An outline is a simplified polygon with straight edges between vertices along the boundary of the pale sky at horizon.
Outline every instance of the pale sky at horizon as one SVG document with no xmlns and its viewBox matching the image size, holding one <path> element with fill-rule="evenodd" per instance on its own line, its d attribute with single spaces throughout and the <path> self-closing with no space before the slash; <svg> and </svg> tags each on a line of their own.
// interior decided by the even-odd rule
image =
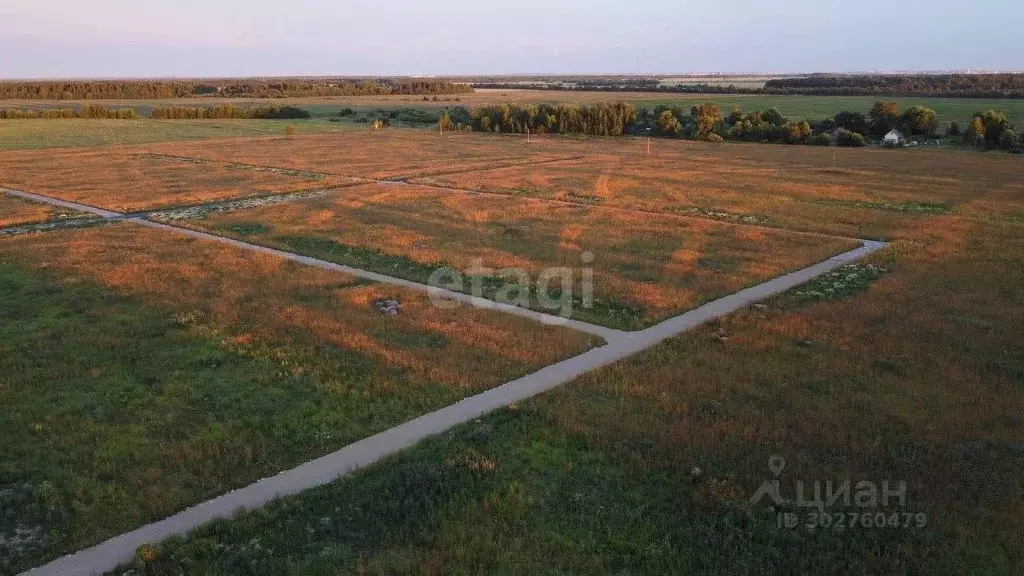
<svg viewBox="0 0 1024 576">
<path fill-rule="evenodd" d="M 399 75 L 611 73 L 775 73 L 969 69 L 1024 70 L 1024 51 L 1019 38 L 1024 6 L 1020 0 L 979 0 L 972 2 L 945 0 L 722 0 L 716 3 L 681 0 L 641 0 L 629 3 L 611 0 L 521 0 L 515 3 L 460 0 L 417 1 L 413 0 L 350 0 L 333 4 L 318 0 L 291 0 L 285 3 L 262 0 L 178 0 L 173 3 L 144 0 L 50 0 L 32 3 L 4 0 L 0 12 L 0 78 L 93 77 L 211 77 L 303 75 Z"/>
</svg>

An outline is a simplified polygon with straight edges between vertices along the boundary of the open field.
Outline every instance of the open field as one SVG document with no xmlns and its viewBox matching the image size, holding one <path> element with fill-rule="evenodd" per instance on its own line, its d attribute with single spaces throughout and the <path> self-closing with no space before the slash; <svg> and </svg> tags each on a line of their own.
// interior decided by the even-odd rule
<svg viewBox="0 0 1024 576">
<path fill-rule="evenodd" d="M 857 247 L 854 241 L 671 216 L 660 217 L 595 207 L 559 205 L 539 200 L 477 194 L 404 185 L 372 184 L 343 189 L 327 196 L 281 205 L 205 215 L 197 219 L 173 219 L 175 223 L 352 266 L 427 283 L 434 269 L 449 267 L 479 277 L 486 296 L 492 298 L 507 282 L 498 271 L 513 268 L 525 271 L 529 279 L 538 279 L 545 270 L 561 266 L 572 271 L 573 314 L 577 319 L 629 330 L 643 328 L 711 300 Z M 588 308 L 582 306 L 581 268 L 592 269 L 594 305 Z M 545 310 L 535 293 L 527 296 L 531 308 Z M 590 264 L 582 257 L 587 251 L 596 257 Z M 467 279 L 462 287 L 469 292 L 474 283 Z M 562 294 L 559 280 L 550 285 Z M 508 296 L 518 301 L 519 293 Z"/>
<path fill-rule="evenodd" d="M 20 552 L 4 541 L 2 573 L 86 546 L 344 445 L 595 346 L 594 337 L 512 316 L 463 307 L 444 311 L 431 305 L 425 294 L 300 265 L 276 258 L 125 223 L 80 230 L 18 236 L 0 241 L 0 349 L 0 399 L 7 415 L 0 423 L 0 484 L 4 492 L 4 537 L 14 535 L 10 521 L 34 534 Z M 400 316 L 383 316 L 372 307 L 380 299 L 396 299 L 404 304 Z"/>
<path fill-rule="evenodd" d="M 644 155 L 645 142 L 609 140 L 582 159 L 533 166 L 530 170 L 498 169 L 409 179 L 414 183 L 653 212 L 684 214 L 855 237 L 894 238 L 925 215 L 949 212 L 1021 220 L 1024 190 L 1019 157 L 916 150 L 845 150 L 840 153 L 829 149 L 775 145 L 711 145 L 697 142 L 653 141 L 651 156 Z"/>
<path fill-rule="evenodd" d="M 20 151 L 0 154 L 0 186 L 53 196 L 78 203 L 124 212 L 183 206 L 214 201 L 324 188 L 352 182 L 343 178 L 328 178 L 321 175 L 282 171 L 262 171 L 221 164 L 198 164 L 182 159 L 148 156 L 126 148 L 67 150 L 55 156 L 49 151 Z"/>
<path fill-rule="evenodd" d="M 1024 487 L 1019 470 L 1024 456 L 1024 293 L 1014 288 L 1024 281 L 1024 224 L 982 217 L 967 209 L 964 214 L 925 215 L 909 222 L 903 238 L 871 261 L 887 271 L 879 280 L 842 288 L 833 299 L 808 298 L 806 292 L 826 289 L 820 282 L 742 312 L 577 381 L 570 386 L 470 424 L 361 473 L 229 521 L 218 522 L 141 555 L 136 567 L 154 575 L 176 574 L 184 567 L 206 574 L 286 574 L 587 573 L 1007 575 L 1019 574 L 1024 562 Z M 776 513 L 747 503 L 761 484 L 773 477 L 766 462 L 775 453 L 787 460 L 780 478 L 784 497 L 793 498 L 795 482 L 907 482 L 907 502 L 881 511 L 925 515 L 924 526 L 834 529 L 778 529 Z M 1007 210 L 1019 209 L 1019 200 L 1003 200 Z M 863 511 L 854 507 L 827 509 L 829 513 Z M 785 506 L 806 518 L 807 509 Z"/>
<path fill-rule="evenodd" d="M 173 206 L 340 183 L 322 196 L 290 198 L 271 207 L 245 203 L 226 211 L 192 209 L 170 222 L 421 281 L 436 265 L 522 266 L 532 274 L 553 265 L 580 269 L 582 251 L 592 251 L 598 300 L 643 309 L 635 325 L 588 315 L 587 320 L 631 328 L 848 248 L 848 237 L 887 238 L 894 243 L 865 263 L 857 264 L 581 378 L 568 387 L 494 413 L 346 479 L 139 553 L 136 574 L 642 573 L 1020 574 L 1024 536 L 1024 431 L 1024 195 L 1019 158 L 1006 155 L 671 142 L 621 138 L 537 138 L 403 131 L 223 139 L 51 153 L 51 168 L 30 152 L 1 153 L 2 179 L 22 179 L 26 191 L 117 206 Z M 434 309 L 423 294 L 127 222 L 0 239 L 0 402 L 13 408 L 0 423 L 0 488 L 5 508 L 0 536 L 27 525 L 29 542 L 3 574 L 122 532 L 595 346 L 594 337 L 494 312 Z M 835 530 L 781 529 L 773 512 L 746 502 L 772 474 L 764 463 L 774 453 L 788 460 L 780 479 L 788 497 L 798 481 L 907 481 L 907 511 L 928 517 L 923 527 Z M 396 318 L 378 314 L 373 303 L 394 297 L 406 305 Z M 403 180 L 353 184 L 353 178 Z M 91 174 L 106 162 L 122 169 Z"/>
<path fill-rule="evenodd" d="M 50 205 L 33 202 L 5 194 L 0 191 L 0 227 L 6 227 L 40 223 L 49 221 L 79 217 L 81 215 L 71 210 L 59 208 Z"/>
<path fill-rule="evenodd" d="M 485 89 L 469 94 L 440 97 L 437 101 L 411 96 L 376 96 L 331 98 L 239 99 L 219 98 L 215 100 L 188 99 L 141 101 L 88 101 L 114 108 L 133 107 L 145 116 L 155 106 L 189 106 L 231 104 L 242 107 L 274 105 L 294 105 L 308 110 L 316 117 L 332 116 L 347 107 L 360 111 L 379 109 L 420 108 L 434 109 L 464 106 L 468 107 L 513 102 L 546 103 L 585 103 L 625 101 L 651 108 L 659 104 L 688 106 L 707 101 L 714 101 L 726 112 L 733 106 L 740 106 L 745 110 L 760 110 L 775 106 L 785 115 L 794 119 L 820 120 L 845 110 L 867 113 L 877 99 L 897 101 L 903 110 L 918 104 L 934 109 L 940 126 L 958 120 L 963 127 L 974 112 L 992 109 L 1003 110 L 1013 123 L 1024 124 L 1024 99 L 991 99 L 916 97 L 763 95 L 697 94 L 679 94 L 632 92 L 590 92 L 568 91 Z M 83 102 L 4 101 L 3 105 L 14 108 L 33 107 L 58 107 L 77 106 Z M 260 130 L 259 121 L 223 122 L 209 121 L 215 124 L 238 126 L 237 130 Z M 326 129 L 336 125 L 327 124 L 319 128 Z M 271 129 L 271 134 L 280 131 Z"/>
<path fill-rule="evenodd" d="M 564 146 L 528 143 L 524 138 L 455 133 L 443 135 L 408 130 L 387 130 L 379 132 L 360 130 L 334 134 L 311 135 L 289 139 L 279 138 L 220 140 L 186 144 L 166 143 L 147 147 L 151 152 L 180 156 L 186 156 L 221 162 L 237 162 L 249 164 L 319 172 L 336 175 L 386 179 L 433 175 L 504 166 L 523 166 L 578 156 L 587 145 L 582 141 L 567 140 Z"/>
<path fill-rule="evenodd" d="M 175 140 L 191 140 L 245 136 L 282 135 L 288 125 L 293 124 L 299 127 L 299 133 L 338 131 L 340 127 L 333 123 L 314 121 L 240 120 L 113 120 L 78 119 L 74 120 L 14 120 L 0 121 L 0 150 L 38 149 L 124 145 Z"/>
</svg>

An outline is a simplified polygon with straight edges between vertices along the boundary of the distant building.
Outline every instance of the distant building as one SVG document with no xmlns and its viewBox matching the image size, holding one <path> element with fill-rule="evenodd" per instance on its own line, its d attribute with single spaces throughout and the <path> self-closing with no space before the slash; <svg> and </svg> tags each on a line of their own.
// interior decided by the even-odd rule
<svg viewBox="0 0 1024 576">
<path fill-rule="evenodd" d="M 887 146 L 893 147 L 900 146 L 904 141 L 903 135 L 897 130 L 893 129 L 883 137 L 883 144 Z"/>
</svg>

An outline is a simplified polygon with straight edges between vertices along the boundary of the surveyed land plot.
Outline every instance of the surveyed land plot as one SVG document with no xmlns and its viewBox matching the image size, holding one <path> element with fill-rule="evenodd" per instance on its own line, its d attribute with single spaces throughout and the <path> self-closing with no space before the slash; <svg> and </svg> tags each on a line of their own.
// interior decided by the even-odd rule
<svg viewBox="0 0 1024 576">
<path fill-rule="evenodd" d="M 125 223 L 75 230 L 0 239 L 0 398 L 7 415 L 0 427 L 0 483 L 13 526 L 3 526 L 4 534 L 28 535 L 24 542 L 4 541 L 4 572 L 26 568 L 63 553 L 79 549 L 312 458 L 602 344 L 592 336 L 514 316 L 467 307 L 442 311 L 420 292 L 365 282 L 344 274 L 304 266 L 284 259 Z M 386 299 L 402 303 L 397 315 L 382 314 L 375 304 Z"/>
<path fill-rule="evenodd" d="M 46 204 L 34 202 L 0 192 L 0 227 L 8 227 L 42 223 L 46 222 L 71 219 L 86 216 L 80 213 Z"/>
<path fill-rule="evenodd" d="M 620 329 L 635 330 L 750 285 L 823 260 L 860 245 L 851 240 L 666 215 L 652 215 L 597 207 L 561 205 L 541 200 L 479 194 L 408 185 L 368 184 L 339 190 L 327 196 L 253 209 L 204 214 L 191 211 L 163 214 L 161 218 L 174 223 L 372 271 L 493 298 Z"/>
<path fill-rule="evenodd" d="M 569 141 L 560 146 L 552 140 L 527 142 L 523 137 L 459 133 L 443 135 L 437 133 L 390 130 L 378 132 L 362 130 L 357 131 L 286 138 L 263 138 L 224 140 L 190 143 L 186 145 L 169 143 L 150 147 L 151 152 L 194 157 L 223 162 L 234 162 L 312 171 L 340 175 L 385 179 L 420 176 L 511 165 L 522 166 L 576 156 L 586 147 L 582 143 Z"/>
<path fill-rule="evenodd" d="M 238 517 L 204 526 L 189 535 L 146 550 L 145 569 L 161 575 L 183 570 L 229 575 L 243 568 L 270 575 L 301 566 L 303 571 L 399 573 L 414 567 L 442 565 L 451 571 L 605 573 L 628 569 L 636 573 L 732 573 L 740 563 L 766 573 L 829 573 L 841 565 L 857 572 L 998 574 L 1015 575 L 1024 564 L 1024 498 L 1019 471 L 1024 444 L 1024 292 L 1012 288 L 1024 282 L 1024 223 L 995 215 L 1019 211 L 1019 200 L 980 188 L 954 212 L 909 217 L 899 239 L 877 254 L 590 374 L 563 388 L 481 418 L 358 473 Z M 825 502 L 827 517 L 856 518 L 857 524 L 786 528 L 778 508 L 750 503 L 760 486 L 775 479 L 791 503 L 842 484 L 863 482 L 891 498 L 863 503 Z M 803 522 L 820 517 L 821 509 L 788 507 Z M 784 459 L 784 470 L 767 465 L 772 456 Z M 253 542 L 274 552 L 255 556 Z"/>
<path fill-rule="evenodd" d="M 527 170 L 504 168 L 410 179 L 414 183 L 557 200 L 580 204 L 679 214 L 852 237 L 893 238 L 924 216 L 954 212 L 1018 219 L 1023 213 L 1005 200 L 1024 198 L 1019 157 L 911 150 L 845 150 L 767 145 L 723 145 L 655 140 L 649 157 L 636 143 L 620 146 L 603 140 L 585 158 L 537 165 Z"/>
<path fill-rule="evenodd" d="M 116 211 L 129 212 L 189 205 L 215 201 L 322 188 L 351 183 L 350 179 L 288 171 L 260 170 L 220 163 L 200 163 L 187 159 L 147 155 L 137 150 L 124 148 L 105 148 L 84 150 L 65 150 L 58 154 L 39 151 L 0 152 L 0 185 L 16 189 Z"/>
</svg>

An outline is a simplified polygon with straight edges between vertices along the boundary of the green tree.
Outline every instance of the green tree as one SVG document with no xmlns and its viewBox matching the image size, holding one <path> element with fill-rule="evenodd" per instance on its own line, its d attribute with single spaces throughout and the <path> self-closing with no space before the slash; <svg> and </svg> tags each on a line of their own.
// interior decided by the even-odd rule
<svg viewBox="0 0 1024 576">
<path fill-rule="evenodd" d="M 664 110 L 658 117 L 656 124 L 656 131 L 658 134 L 669 135 L 678 135 L 682 125 L 672 112 L 671 110 Z"/>
<path fill-rule="evenodd" d="M 897 102 L 893 101 L 877 101 L 872 108 L 868 115 L 871 122 L 870 129 L 871 134 L 879 137 L 883 136 L 896 127 L 900 117 L 899 106 Z"/>
<path fill-rule="evenodd" d="M 706 102 L 694 108 L 693 115 L 696 121 L 695 134 L 696 139 L 707 140 L 710 135 L 715 133 L 719 125 L 722 121 L 722 116 L 719 107 L 714 102 Z"/>
<path fill-rule="evenodd" d="M 985 127 L 980 116 L 975 116 L 972 120 L 967 129 L 964 131 L 963 136 L 964 141 L 975 146 L 982 146 L 985 142 Z"/>
<path fill-rule="evenodd" d="M 1004 113 L 994 110 L 988 110 L 982 113 L 980 112 L 975 114 L 975 118 L 980 118 L 984 128 L 984 137 L 986 142 L 991 143 L 998 143 L 1004 130 L 1013 128 Z"/>
<path fill-rule="evenodd" d="M 834 121 L 837 128 L 841 128 L 849 131 L 863 134 L 867 131 L 868 125 L 867 120 L 863 114 L 858 112 L 842 111 L 835 116 Z"/>
<path fill-rule="evenodd" d="M 762 120 L 767 123 L 774 126 L 782 126 L 786 124 L 787 120 L 776 107 L 770 107 L 762 112 L 761 115 Z"/>
<path fill-rule="evenodd" d="M 911 134 L 920 135 L 929 135 L 934 133 L 935 129 L 936 114 L 935 111 L 923 106 L 917 105 L 906 111 L 903 115 L 902 120 Z"/>
</svg>

